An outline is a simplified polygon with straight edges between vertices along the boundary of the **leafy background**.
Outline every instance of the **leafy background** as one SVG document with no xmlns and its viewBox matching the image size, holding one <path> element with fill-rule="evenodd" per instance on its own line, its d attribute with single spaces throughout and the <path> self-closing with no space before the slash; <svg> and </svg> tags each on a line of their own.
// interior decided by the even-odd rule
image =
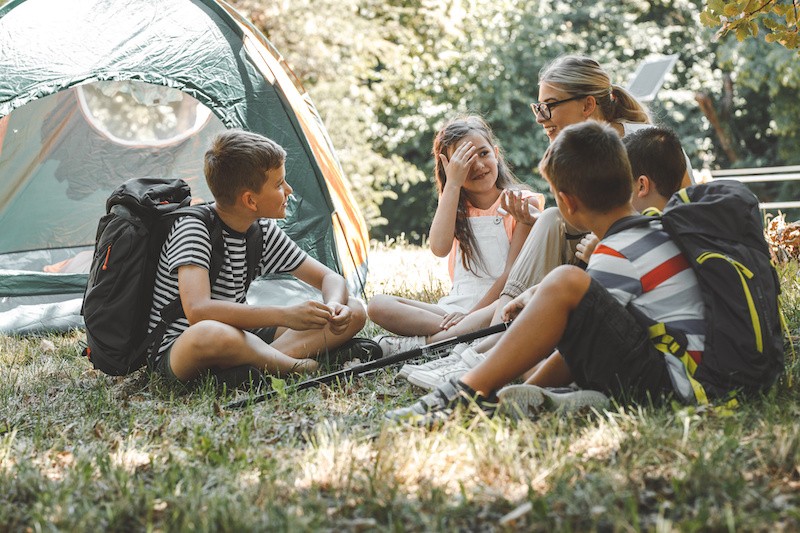
<svg viewBox="0 0 800 533">
<path fill-rule="evenodd" d="M 492 126 L 518 177 L 546 195 L 548 190 L 535 168 L 548 143 L 528 105 L 537 99 L 539 70 L 559 55 L 573 53 L 595 57 L 612 75 L 613 82 L 626 87 L 641 60 L 657 54 L 679 54 L 679 60 L 650 108 L 656 122 L 677 130 L 695 169 L 744 168 L 800 164 L 800 62 L 797 19 L 799 0 L 591 0 L 230 0 L 231 4 L 250 20 L 274 43 L 310 94 L 322 116 L 374 239 L 383 240 L 401 237 L 417 244 L 424 240 L 437 202 L 430 153 L 434 131 L 456 112 L 480 112 Z M 788 200 L 800 197 L 800 184 L 787 182 L 752 187 L 762 201 Z M 800 218 L 799 210 L 789 213 L 789 220 Z"/>
<path fill-rule="evenodd" d="M 473 0 L 297 0 L 278 2 L 239 0 L 232 4 L 252 20 L 283 53 L 319 108 L 369 224 L 371 237 L 381 240 L 403 234 L 414 243 L 426 235 L 436 202 L 430 151 L 434 132 L 453 112 L 476 111 L 490 121 L 518 177 L 542 192 L 547 190 L 535 167 L 548 142 L 530 111 L 529 103 L 537 99 L 539 69 L 559 55 L 569 53 L 586 54 L 600 61 L 618 85 L 626 86 L 640 61 L 654 54 L 679 54 L 679 60 L 651 108 L 655 121 L 677 130 L 695 168 L 742 168 L 799 164 L 800 160 L 800 105 L 800 71 L 797 52 L 764 40 L 763 35 L 740 42 L 731 35 L 712 42 L 717 27 L 705 27 L 700 20 L 706 3 L 698 0 L 655 1 Z M 762 201 L 797 198 L 799 188 L 791 184 L 756 188 Z M 752 23 L 763 24 L 769 14 Z"/>
</svg>

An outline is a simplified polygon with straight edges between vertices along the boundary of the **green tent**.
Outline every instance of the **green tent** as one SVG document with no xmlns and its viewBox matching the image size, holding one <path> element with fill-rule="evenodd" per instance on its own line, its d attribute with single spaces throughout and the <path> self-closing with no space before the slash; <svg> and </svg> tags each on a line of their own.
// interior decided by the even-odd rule
<svg viewBox="0 0 800 533">
<path fill-rule="evenodd" d="M 227 4 L 213 0 L 13 0 L 0 10 L 0 331 L 23 333 L 79 327 L 82 323 L 79 313 L 98 222 L 110 191 L 126 179 L 143 176 L 179 176 L 191 184 L 193 197 L 211 200 L 202 173 L 202 157 L 214 135 L 226 128 L 242 128 L 271 137 L 287 150 L 287 179 L 295 191 L 282 227 L 304 250 L 348 279 L 351 292 L 364 291 L 368 240 L 364 221 L 350 193 L 325 130 L 310 99 L 269 41 Z M 247 299 L 254 303 L 289 303 L 316 296 L 315 291 L 289 276 L 254 282 Z"/>
</svg>

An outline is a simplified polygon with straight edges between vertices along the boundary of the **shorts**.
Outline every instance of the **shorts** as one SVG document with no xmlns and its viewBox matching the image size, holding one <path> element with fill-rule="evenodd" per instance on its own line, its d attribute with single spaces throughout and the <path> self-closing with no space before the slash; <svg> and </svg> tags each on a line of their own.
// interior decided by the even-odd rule
<svg viewBox="0 0 800 533">
<path fill-rule="evenodd" d="M 172 369 L 170 363 L 170 355 L 174 341 L 161 357 L 153 370 L 153 373 L 162 376 L 168 382 L 173 382 L 184 383 L 175 374 Z M 265 328 L 259 328 L 251 330 L 247 330 L 261 339 L 269 345 L 274 341 L 277 327 L 267 327 Z"/>
<path fill-rule="evenodd" d="M 577 384 L 582 388 L 597 390 L 610 394 L 615 397 L 645 402 L 648 397 L 655 399 L 671 393 L 673 389 L 663 354 L 656 349 L 650 340 L 648 330 L 643 326 L 596 280 L 592 279 L 589 288 L 569 318 L 564 334 L 558 345 L 561 355 Z"/>
</svg>

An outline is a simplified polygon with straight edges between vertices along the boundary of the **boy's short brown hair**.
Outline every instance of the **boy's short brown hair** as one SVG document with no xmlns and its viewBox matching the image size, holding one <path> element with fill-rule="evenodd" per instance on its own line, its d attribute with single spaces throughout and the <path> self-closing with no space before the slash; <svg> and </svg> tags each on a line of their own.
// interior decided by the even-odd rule
<svg viewBox="0 0 800 533">
<path fill-rule="evenodd" d="M 574 195 L 586 208 L 599 213 L 604 213 L 630 202 L 632 194 L 632 179 L 631 168 L 622 142 L 618 134 L 610 125 L 590 120 L 577 124 L 571 125 L 563 129 L 549 147 L 539 165 L 539 169 L 546 177 L 555 191 Z"/>
<path fill-rule="evenodd" d="M 267 179 L 266 172 L 279 168 L 284 164 L 286 153 L 282 147 L 270 139 L 258 134 L 238 129 L 233 129 L 220 133 L 212 142 L 211 148 L 205 153 L 204 172 L 208 186 L 216 201 L 223 206 L 230 206 L 234 204 L 238 195 L 244 190 L 259 192 Z"/>
<path fill-rule="evenodd" d="M 623 138 L 623 143 L 626 149 L 634 180 L 643 175 L 650 179 L 661 196 L 668 198 L 680 189 L 686 169 L 686 161 L 680 141 L 675 132 L 667 128 L 659 127 L 649 127 L 631 133 Z"/>
</svg>

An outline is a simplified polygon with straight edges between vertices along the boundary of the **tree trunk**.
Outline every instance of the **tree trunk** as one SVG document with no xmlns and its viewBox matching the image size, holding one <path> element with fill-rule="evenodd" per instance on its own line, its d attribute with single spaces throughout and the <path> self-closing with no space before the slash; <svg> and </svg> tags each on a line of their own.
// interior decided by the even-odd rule
<svg viewBox="0 0 800 533">
<path fill-rule="evenodd" d="M 695 94 L 695 98 L 701 109 L 712 125 L 720 141 L 721 147 L 733 164 L 738 161 L 739 157 L 734 147 L 733 140 L 728 129 L 720 119 L 715 108 L 713 99 L 707 91 L 700 91 Z M 723 98 L 723 112 L 726 118 L 732 101 L 733 85 L 729 77 L 726 76 L 725 91 Z"/>
</svg>

